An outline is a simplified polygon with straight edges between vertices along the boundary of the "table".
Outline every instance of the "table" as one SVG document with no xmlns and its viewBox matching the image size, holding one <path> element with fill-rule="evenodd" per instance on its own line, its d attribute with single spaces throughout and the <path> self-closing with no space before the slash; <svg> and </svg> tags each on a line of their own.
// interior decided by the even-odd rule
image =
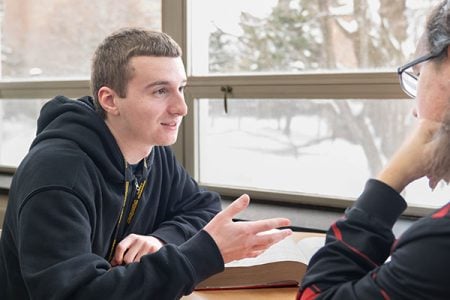
<svg viewBox="0 0 450 300">
<path fill-rule="evenodd" d="M 199 291 L 195 291 L 191 294 L 180 299 L 185 300 L 234 300 L 232 299 L 241 300 L 251 299 L 278 300 L 286 300 L 284 299 L 294 300 L 296 296 L 298 289 L 297 287 L 285 287 L 281 288 L 271 288 L 249 289 L 218 290 Z"/>
</svg>

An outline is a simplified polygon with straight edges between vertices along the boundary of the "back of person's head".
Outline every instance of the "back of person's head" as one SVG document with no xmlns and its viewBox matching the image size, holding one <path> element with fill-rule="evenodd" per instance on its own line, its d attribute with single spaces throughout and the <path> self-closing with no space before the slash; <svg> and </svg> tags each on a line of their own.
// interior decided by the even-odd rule
<svg viewBox="0 0 450 300">
<path fill-rule="evenodd" d="M 126 97 L 128 81 L 133 77 L 133 70 L 129 67 L 129 62 L 132 57 L 141 56 L 174 57 L 180 57 L 182 53 L 181 49 L 177 43 L 168 35 L 164 33 L 140 28 L 124 28 L 106 37 L 96 50 L 93 57 L 91 71 L 91 88 L 96 108 L 101 116 L 105 118 L 105 113 L 98 101 L 98 92 L 101 87 L 105 86 L 111 88 L 121 97 Z"/>
<path fill-rule="evenodd" d="M 441 54 L 438 58 L 438 60 L 443 58 L 447 56 L 447 52 L 443 50 L 445 50 L 450 43 L 450 0 L 446 0 L 435 6 L 429 14 L 426 26 L 426 31 L 424 35 L 425 40 L 421 41 L 426 44 L 424 45 L 429 52 L 437 54 L 439 53 Z"/>
</svg>

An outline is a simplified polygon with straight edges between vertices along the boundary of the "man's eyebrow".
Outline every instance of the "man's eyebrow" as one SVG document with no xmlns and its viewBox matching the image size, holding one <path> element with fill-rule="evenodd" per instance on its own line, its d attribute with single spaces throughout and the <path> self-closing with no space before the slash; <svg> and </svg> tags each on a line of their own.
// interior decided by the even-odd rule
<svg viewBox="0 0 450 300">
<path fill-rule="evenodd" d="M 158 81 L 152 82 L 147 85 L 146 84 L 146 88 L 149 88 L 160 85 L 170 85 L 170 82 L 168 81 L 164 81 L 165 80 L 161 81 Z M 182 82 L 181 80 L 181 84 L 185 85 L 187 84 L 187 80 L 183 80 Z"/>
<path fill-rule="evenodd" d="M 160 85 L 168 85 L 169 83 L 169 81 L 154 81 L 156 82 L 152 82 L 147 85 L 146 84 L 146 88 L 149 88 Z"/>
</svg>

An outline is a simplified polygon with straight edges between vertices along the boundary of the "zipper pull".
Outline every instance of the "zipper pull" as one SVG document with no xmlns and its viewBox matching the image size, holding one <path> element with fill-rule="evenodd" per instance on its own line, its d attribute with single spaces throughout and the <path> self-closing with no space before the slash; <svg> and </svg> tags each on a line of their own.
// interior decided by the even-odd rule
<svg viewBox="0 0 450 300">
<path fill-rule="evenodd" d="M 137 179 L 134 180 L 136 190 L 137 192 L 137 194 L 139 194 L 140 186 Z"/>
</svg>

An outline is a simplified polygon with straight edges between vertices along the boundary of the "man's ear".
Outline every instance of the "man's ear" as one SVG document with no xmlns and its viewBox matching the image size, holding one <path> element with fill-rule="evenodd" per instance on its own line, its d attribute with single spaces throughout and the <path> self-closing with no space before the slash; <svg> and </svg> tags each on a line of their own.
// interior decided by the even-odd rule
<svg viewBox="0 0 450 300">
<path fill-rule="evenodd" d="M 106 114 L 117 115 L 119 114 L 119 110 L 116 104 L 116 102 L 118 97 L 116 93 L 111 88 L 104 86 L 99 89 L 98 94 L 98 99 L 99 103 L 103 109 L 106 113 Z"/>
</svg>

